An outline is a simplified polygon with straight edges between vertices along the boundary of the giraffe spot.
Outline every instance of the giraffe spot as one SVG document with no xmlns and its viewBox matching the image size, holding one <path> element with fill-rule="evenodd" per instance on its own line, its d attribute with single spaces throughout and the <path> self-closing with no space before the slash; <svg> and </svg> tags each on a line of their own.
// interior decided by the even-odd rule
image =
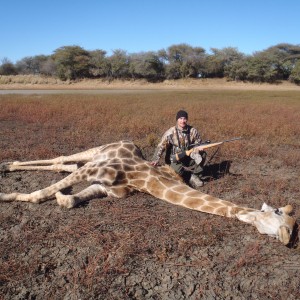
<svg viewBox="0 0 300 300">
<path fill-rule="evenodd" d="M 95 168 L 91 168 L 93 169 L 88 169 L 87 172 L 88 175 L 91 176 L 95 176 L 98 172 L 99 171 Z"/>
<path fill-rule="evenodd" d="M 117 153 L 116 151 L 112 151 L 108 153 L 108 157 L 111 158 L 115 158 Z"/>
<path fill-rule="evenodd" d="M 136 147 L 133 143 L 129 142 L 125 142 L 123 145 L 123 147 L 126 147 L 129 151 L 133 151 Z"/>
<path fill-rule="evenodd" d="M 139 190 L 143 189 L 144 191 L 145 182 L 146 184 L 145 180 L 139 179 L 134 179 L 130 181 L 130 185 L 136 189 Z"/>
<path fill-rule="evenodd" d="M 123 164 L 123 169 L 125 172 L 129 172 L 134 170 L 135 169 L 131 166 L 127 164 Z"/>
<path fill-rule="evenodd" d="M 175 203 L 179 203 L 181 202 L 183 198 L 182 194 L 175 192 L 171 190 L 168 190 L 165 194 L 164 198 L 170 202 Z"/>
<path fill-rule="evenodd" d="M 209 202 L 209 206 L 210 206 L 216 209 L 217 208 L 222 207 L 224 206 L 220 203 L 214 202 Z"/>
<path fill-rule="evenodd" d="M 149 170 L 149 166 L 148 166 L 144 163 L 145 164 L 137 165 L 135 169 L 138 171 L 144 172 L 142 171 L 148 171 Z"/>
<path fill-rule="evenodd" d="M 148 176 L 148 174 L 144 172 L 132 171 L 133 172 L 128 172 L 127 174 L 127 178 L 130 179 L 141 179 L 145 180 Z"/>
<path fill-rule="evenodd" d="M 117 162 L 113 162 L 109 164 L 109 167 L 112 168 L 117 171 L 122 170 L 123 170 L 123 168 L 122 164 L 118 161 Z"/>
<path fill-rule="evenodd" d="M 173 191 L 181 193 L 185 193 L 184 194 L 190 191 L 190 188 L 187 186 L 183 184 L 181 185 L 175 186 L 173 189 Z"/>
<path fill-rule="evenodd" d="M 115 169 L 107 167 L 107 169 L 106 167 L 104 171 L 104 175 L 105 177 L 109 177 L 111 178 L 115 177 L 117 172 L 116 171 Z"/>
<path fill-rule="evenodd" d="M 205 195 L 204 199 L 207 201 L 212 202 L 220 202 L 220 199 L 212 196 L 210 195 Z M 210 204 L 211 206 L 211 203 Z"/>
<path fill-rule="evenodd" d="M 126 184 L 128 181 L 126 177 L 126 173 L 123 171 L 118 171 L 115 179 L 113 183 L 113 185 L 120 184 Z"/>
<path fill-rule="evenodd" d="M 108 185 L 111 185 L 115 178 L 117 174 L 116 170 L 115 170 L 111 168 L 102 168 L 97 177 L 100 181 L 100 182 L 104 183 Z"/>
<path fill-rule="evenodd" d="M 186 195 L 186 196 L 193 197 L 203 197 L 203 195 L 206 195 L 196 190 L 194 190 L 190 188 L 186 187 L 190 190 L 189 191 Z"/>
<path fill-rule="evenodd" d="M 209 213 L 213 213 L 215 209 L 216 208 L 214 208 L 209 205 L 204 205 L 202 206 L 201 207 L 201 211 Z"/>
<path fill-rule="evenodd" d="M 108 164 L 112 165 L 113 164 L 121 164 L 121 162 L 122 162 L 120 158 L 115 157 L 115 158 L 110 159 L 108 160 Z"/>
<path fill-rule="evenodd" d="M 148 182 L 146 182 L 146 188 L 149 193 L 154 196 L 161 199 L 163 198 L 163 195 L 165 188 L 161 183 L 160 181 L 155 178 Z"/>
<path fill-rule="evenodd" d="M 227 216 L 228 214 L 228 208 L 224 206 L 222 207 L 217 208 L 214 212 L 215 214 L 223 216 Z"/>
<path fill-rule="evenodd" d="M 128 165 L 133 165 L 131 166 L 136 165 L 136 161 L 132 159 L 131 159 L 126 158 L 122 160 L 123 162 L 124 163 Z"/>
<path fill-rule="evenodd" d="M 160 177 L 162 178 L 159 178 L 159 180 L 165 187 L 170 188 L 174 187 L 174 185 L 178 184 L 177 181 L 172 180 L 174 179 L 169 179 L 164 177 Z"/>
<path fill-rule="evenodd" d="M 121 147 L 118 151 L 118 157 L 123 158 L 127 158 L 125 157 L 130 158 L 132 157 L 132 152 L 127 149 L 122 147 L 122 149 Z"/>
<path fill-rule="evenodd" d="M 194 209 L 200 207 L 202 204 L 203 206 L 204 201 L 201 199 L 192 198 L 190 199 L 184 200 L 183 205 L 187 206 L 186 207 Z"/>
</svg>

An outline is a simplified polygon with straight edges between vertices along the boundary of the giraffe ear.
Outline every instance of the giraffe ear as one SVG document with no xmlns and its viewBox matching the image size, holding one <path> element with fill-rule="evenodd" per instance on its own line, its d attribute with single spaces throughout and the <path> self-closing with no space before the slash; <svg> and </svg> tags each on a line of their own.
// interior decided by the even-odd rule
<svg viewBox="0 0 300 300">
<path fill-rule="evenodd" d="M 270 206 L 265 203 L 263 203 L 261 210 L 263 212 L 274 211 L 274 209 Z"/>
<path fill-rule="evenodd" d="M 287 205 L 279 209 L 282 211 L 287 214 L 289 214 L 293 211 L 293 207 L 291 205 Z"/>
</svg>

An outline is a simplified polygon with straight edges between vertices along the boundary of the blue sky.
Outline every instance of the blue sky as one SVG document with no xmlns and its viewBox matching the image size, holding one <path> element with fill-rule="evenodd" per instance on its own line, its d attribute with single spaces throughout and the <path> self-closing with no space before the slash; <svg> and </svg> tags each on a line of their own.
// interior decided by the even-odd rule
<svg viewBox="0 0 300 300">
<path fill-rule="evenodd" d="M 1 37 L 0 48 L 0 63 L 3 57 L 15 62 L 27 56 L 33 56 L 42 54 L 49 55 L 56 49 L 63 46 L 78 45 L 87 50 L 103 49 L 110 55 L 114 49 L 121 49 L 131 53 L 136 53 L 144 51 L 154 51 L 165 49 L 174 44 L 185 43 L 195 47 L 203 47 L 209 54 L 210 48 L 236 47 L 240 51 L 246 54 L 251 54 L 256 51 L 260 51 L 280 43 L 300 44 L 300 0 L 213 0 L 187 0 L 183 1 L 175 0 L 89 0 L 82 1 L 72 0 L 0 0 L 1 13 L 0 18 Z"/>
</svg>

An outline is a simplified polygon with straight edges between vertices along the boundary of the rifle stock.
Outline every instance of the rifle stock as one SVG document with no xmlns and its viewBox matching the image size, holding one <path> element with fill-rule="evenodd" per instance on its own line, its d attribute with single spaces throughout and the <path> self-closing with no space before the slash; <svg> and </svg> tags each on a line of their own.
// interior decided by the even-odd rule
<svg viewBox="0 0 300 300">
<path fill-rule="evenodd" d="M 225 142 L 215 142 L 217 143 L 206 144 L 200 145 L 195 147 L 191 149 L 186 151 L 186 155 L 189 156 L 190 156 L 191 153 L 196 150 L 203 151 L 206 149 L 220 145 L 224 143 Z"/>
<path fill-rule="evenodd" d="M 192 152 L 197 150 L 200 151 L 204 151 L 204 150 L 209 148 L 218 146 L 223 144 L 227 142 L 231 142 L 236 140 L 240 140 L 243 138 L 241 137 L 237 137 L 239 138 L 235 138 L 219 142 L 202 144 L 198 145 L 196 145 L 192 148 L 190 150 L 186 150 L 185 152 L 176 153 L 175 156 L 177 161 L 179 161 L 185 156 L 190 156 Z"/>
</svg>

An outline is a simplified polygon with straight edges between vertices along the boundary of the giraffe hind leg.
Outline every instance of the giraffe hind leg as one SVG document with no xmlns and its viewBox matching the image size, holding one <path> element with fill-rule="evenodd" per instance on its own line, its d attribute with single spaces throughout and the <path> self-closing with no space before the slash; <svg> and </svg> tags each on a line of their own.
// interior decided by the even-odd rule
<svg viewBox="0 0 300 300">
<path fill-rule="evenodd" d="M 71 172 L 75 171 L 79 167 L 92 159 L 94 155 L 101 151 L 102 147 L 96 147 L 98 148 L 93 148 L 83 152 L 78 153 L 68 156 L 61 156 L 51 159 L 40 160 L 28 161 L 24 161 L 4 162 L 0 164 L 0 171 L 5 172 L 9 172 L 21 170 L 47 170 L 60 172 L 62 171 Z"/>
<path fill-rule="evenodd" d="M 100 197 L 104 197 L 108 195 L 106 190 L 104 186 L 101 184 L 93 184 L 90 186 L 78 193 L 73 195 L 65 195 L 60 192 L 60 191 L 55 194 L 57 201 L 57 203 L 61 206 L 68 208 L 72 208 L 83 202 L 96 198 Z"/>
<path fill-rule="evenodd" d="M 91 160 L 96 154 L 101 153 L 103 146 L 92 148 L 91 149 L 81 152 L 77 153 L 67 156 L 61 156 L 51 159 L 40 160 L 26 161 L 20 162 L 22 161 L 16 161 L 7 163 L 3 163 L 6 164 L 15 166 L 27 166 L 34 165 L 32 166 L 41 165 L 53 165 L 57 164 L 76 163 L 85 163 Z"/>
<path fill-rule="evenodd" d="M 3 172 L 9 172 L 25 170 L 28 171 L 37 170 L 41 170 L 59 172 L 67 172 L 71 173 L 77 170 L 79 165 L 75 164 L 69 164 L 67 165 L 63 164 L 43 165 L 26 165 L 6 164 L 2 164 L 2 168 L 1 168 Z"/>
</svg>

